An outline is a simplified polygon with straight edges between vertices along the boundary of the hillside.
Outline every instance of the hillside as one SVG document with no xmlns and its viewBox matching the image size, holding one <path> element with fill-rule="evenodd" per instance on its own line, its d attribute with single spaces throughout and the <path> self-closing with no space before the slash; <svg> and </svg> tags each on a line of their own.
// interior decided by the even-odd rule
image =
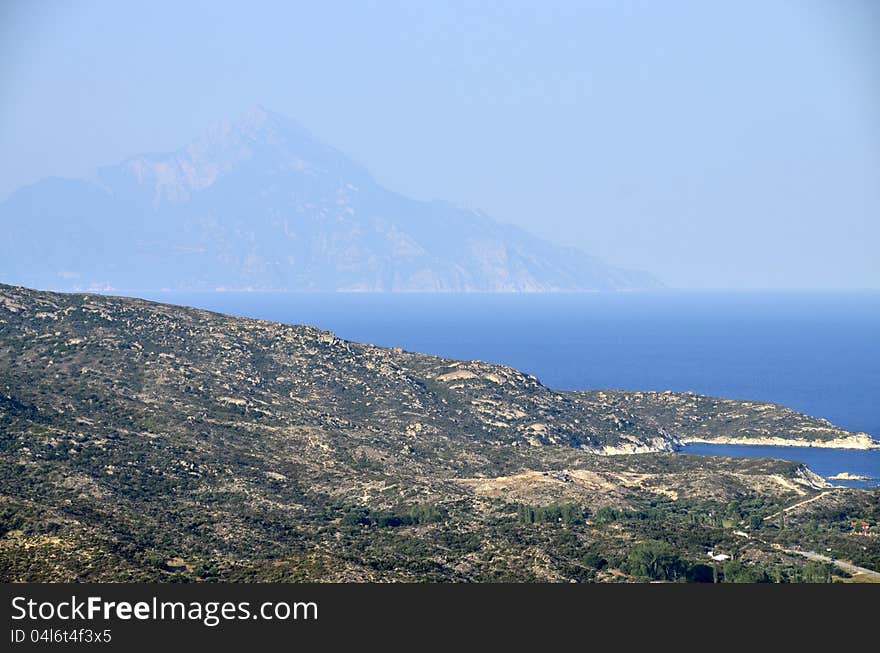
<svg viewBox="0 0 880 653">
<path fill-rule="evenodd" d="M 322 330 L 231 317 L 128 298 L 56 294 L 0 285 L 0 578 L 38 580 L 214 580 L 614 580 L 606 566 L 632 573 L 626 561 L 633 544 L 646 538 L 680 541 L 682 560 L 699 561 L 705 541 L 735 541 L 715 515 L 736 511 L 736 521 L 772 514 L 788 501 L 813 493 L 822 482 L 796 463 L 698 458 L 667 453 L 616 456 L 600 455 L 625 451 L 670 451 L 678 446 L 677 422 L 693 422 L 687 435 L 724 433 L 711 418 L 713 406 L 735 407 L 740 421 L 782 437 L 840 438 L 850 435 L 822 421 L 769 405 L 650 393 L 556 392 L 517 370 L 480 362 L 463 362 L 344 341 Z M 810 506 L 817 511 L 830 501 L 838 518 L 869 513 L 878 493 L 841 491 Z M 614 523 L 602 531 L 586 526 L 588 514 Z M 756 542 L 739 542 L 758 561 L 767 552 Z M 584 561 L 587 552 L 603 556 L 605 568 Z M 542 523 L 558 509 L 559 528 Z"/>
<path fill-rule="evenodd" d="M 140 155 L 98 170 L 96 182 L 51 178 L 21 189 L 0 205 L 0 282 L 60 290 L 157 289 L 198 290 L 233 289 L 393 292 L 524 292 L 654 289 L 661 284 L 650 274 L 618 269 L 574 248 L 555 245 L 475 211 L 441 201 L 416 201 L 381 187 L 363 167 L 318 140 L 296 122 L 258 107 L 236 122 L 217 126 L 178 151 L 157 155 Z"/>
</svg>

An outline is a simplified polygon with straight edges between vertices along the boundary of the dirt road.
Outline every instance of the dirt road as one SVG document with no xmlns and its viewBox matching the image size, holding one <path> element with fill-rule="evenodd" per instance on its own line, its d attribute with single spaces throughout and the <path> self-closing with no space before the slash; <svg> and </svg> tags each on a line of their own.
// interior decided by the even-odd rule
<svg viewBox="0 0 880 653">
<path fill-rule="evenodd" d="M 819 494 L 811 498 L 795 503 L 775 513 L 764 518 L 764 522 L 770 520 L 786 512 L 788 512 L 794 509 L 820 499 L 832 493 L 834 491 L 824 491 Z"/>
<path fill-rule="evenodd" d="M 853 575 L 860 574 L 865 576 L 875 582 L 880 582 L 880 573 L 866 568 L 861 567 L 820 554 L 814 552 L 791 549 L 781 549 L 786 552 L 802 556 L 810 560 L 833 564 L 839 568 Z"/>
</svg>

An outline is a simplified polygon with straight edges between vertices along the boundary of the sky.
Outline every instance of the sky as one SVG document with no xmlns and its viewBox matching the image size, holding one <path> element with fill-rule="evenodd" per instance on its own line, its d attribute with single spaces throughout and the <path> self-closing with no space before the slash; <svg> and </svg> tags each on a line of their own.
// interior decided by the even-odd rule
<svg viewBox="0 0 880 653">
<path fill-rule="evenodd" d="M 96 168 L 139 153 L 177 150 L 213 124 L 235 118 L 257 103 L 295 119 L 324 141 L 351 155 L 389 189 L 420 199 L 445 199 L 478 209 L 555 242 L 577 246 L 616 265 L 652 271 L 671 287 L 734 289 L 809 288 L 838 289 L 880 288 L 880 4 L 871 0 L 680 2 L 456 2 L 120 2 L 0 0 L 0 199 L 46 176 L 90 177 Z"/>
</svg>

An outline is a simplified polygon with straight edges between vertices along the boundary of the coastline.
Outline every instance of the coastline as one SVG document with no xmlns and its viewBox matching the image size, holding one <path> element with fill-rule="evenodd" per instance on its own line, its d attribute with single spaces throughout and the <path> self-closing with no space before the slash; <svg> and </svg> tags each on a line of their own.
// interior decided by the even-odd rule
<svg viewBox="0 0 880 653">
<path fill-rule="evenodd" d="M 649 453 L 681 453 L 685 445 L 692 444 L 759 446 L 768 446 L 784 448 L 806 448 L 871 451 L 880 449 L 880 442 L 863 433 L 826 440 L 811 440 L 777 437 L 761 437 L 757 438 L 724 436 L 715 438 L 685 437 L 666 440 L 655 438 L 646 443 L 632 442 L 621 442 L 616 445 L 606 446 L 592 452 L 599 455 L 610 456 Z"/>
<path fill-rule="evenodd" d="M 826 440 L 811 440 L 775 437 L 760 437 L 756 438 L 744 437 L 729 437 L 707 438 L 692 437 L 678 438 L 682 445 L 691 444 L 714 444 L 760 446 L 793 447 L 827 448 L 832 449 L 867 450 L 880 450 L 880 443 L 867 434 L 860 433 L 845 437 Z"/>
</svg>

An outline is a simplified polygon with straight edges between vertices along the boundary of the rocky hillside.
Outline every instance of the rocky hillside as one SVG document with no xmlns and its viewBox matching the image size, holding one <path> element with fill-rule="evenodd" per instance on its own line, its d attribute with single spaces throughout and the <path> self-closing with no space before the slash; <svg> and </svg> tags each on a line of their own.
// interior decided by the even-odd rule
<svg viewBox="0 0 880 653">
<path fill-rule="evenodd" d="M 693 423 L 684 434 L 724 432 L 712 419 L 712 400 L 685 395 L 556 392 L 517 370 L 478 362 L 462 362 L 343 341 L 321 330 L 237 318 L 132 299 L 87 295 L 63 295 L 0 285 L 0 579 L 183 580 L 610 580 L 627 577 L 626 553 L 651 522 L 655 538 L 683 537 L 681 555 L 695 563 L 703 554 L 701 540 L 691 541 L 695 522 L 717 529 L 719 505 L 747 521 L 750 514 L 771 515 L 785 502 L 811 493 L 822 484 L 797 464 L 766 460 L 738 461 L 656 453 L 637 456 L 599 456 L 595 453 L 671 450 L 677 446 L 680 425 Z M 823 425 L 816 438 L 843 433 L 820 421 L 764 405 L 722 403 L 754 415 L 756 429 L 774 428 L 777 435 L 803 437 L 805 424 Z M 614 517 L 615 526 L 599 537 L 583 521 L 592 513 Z M 588 550 L 617 557 L 613 574 L 582 560 Z M 579 525 L 576 533 L 531 526 L 559 510 L 559 524 Z M 864 494 L 852 493 L 841 505 L 862 505 Z"/>
<path fill-rule="evenodd" d="M 98 171 L 98 183 L 51 178 L 20 190 L 0 205 L 0 282 L 61 290 L 228 289 L 297 290 L 313 291 L 528 292 L 634 289 L 656 287 L 660 284 L 649 274 L 617 269 L 576 249 L 551 244 L 512 226 L 500 224 L 482 213 L 440 201 L 424 202 L 412 200 L 381 187 L 365 169 L 286 118 L 257 107 L 237 122 L 219 126 L 174 153 L 136 156 Z"/>
<path fill-rule="evenodd" d="M 745 434 L 806 441 L 842 440 L 854 436 L 828 423 L 775 405 L 707 398 L 689 394 L 622 392 L 560 392 L 545 387 L 534 377 L 506 367 L 475 361 L 458 361 L 346 341 L 314 328 L 238 318 L 128 298 L 51 294 L 0 285 L 0 389 L 5 386 L 4 410 L 30 411 L 43 422 L 90 430 L 141 428 L 149 432 L 210 429 L 218 419 L 281 428 L 305 426 L 341 432 L 364 431 L 399 445 L 462 439 L 515 446 L 564 445 L 602 453 L 674 450 L 681 440 L 708 440 Z"/>
</svg>

